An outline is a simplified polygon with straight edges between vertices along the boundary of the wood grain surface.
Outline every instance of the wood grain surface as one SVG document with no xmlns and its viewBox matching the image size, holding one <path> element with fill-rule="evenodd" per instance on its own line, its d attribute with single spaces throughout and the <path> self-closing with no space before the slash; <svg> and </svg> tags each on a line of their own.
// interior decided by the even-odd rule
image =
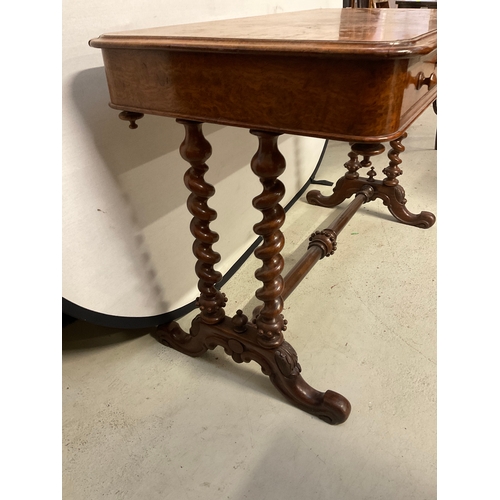
<svg viewBox="0 0 500 500">
<path fill-rule="evenodd" d="M 97 48 L 156 48 L 184 50 L 195 49 L 206 51 L 268 51 L 343 54 L 382 57 L 389 56 L 394 57 L 430 53 L 436 45 L 437 14 L 435 10 L 377 9 L 318 9 L 314 10 L 173 26 L 160 27 L 105 34 L 90 41 L 90 45 Z"/>
</svg>

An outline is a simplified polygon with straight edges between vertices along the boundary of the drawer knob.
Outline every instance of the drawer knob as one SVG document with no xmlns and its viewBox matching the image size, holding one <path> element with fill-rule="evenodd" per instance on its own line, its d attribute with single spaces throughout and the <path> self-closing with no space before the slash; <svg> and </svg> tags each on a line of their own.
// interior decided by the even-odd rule
<svg viewBox="0 0 500 500">
<path fill-rule="evenodd" d="M 134 129 L 138 128 L 136 121 L 144 116 L 144 114 L 142 113 L 133 112 L 129 111 L 122 111 L 119 115 L 120 120 L 129 121 L 129 127 L 130 129 Z"/>
<path fill-rule="evenodd" d="M 423 72 L 419 72 L 416 77 L 415 82 L 415 86 L 418 91 L 421 88 L 426 85 L 430 91 L 437 83 L 437 76 L 433 72 L 429 77 L 425 77 L 424 73 Z"/>
</svg>

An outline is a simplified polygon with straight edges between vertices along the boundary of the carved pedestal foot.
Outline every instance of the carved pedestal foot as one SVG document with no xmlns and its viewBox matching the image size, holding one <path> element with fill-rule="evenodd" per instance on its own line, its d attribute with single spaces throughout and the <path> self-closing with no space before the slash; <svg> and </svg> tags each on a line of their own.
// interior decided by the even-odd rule
<svg viewBox="0 0 500 500">
<path fill-rule="evenodd" d="M 339 424 L 344 422 L 348 417 L 351 411 L 351 406 L 348 400 L 343 396 L 333 391 L 329 390 L 325 392 L 321 392 L 313 388 L 300 376 L 301 368 L 298 362 L 297 355 L 292 346 L 285 341 L 275 352 L 274 357 L 275 363 L 270 364 L 271 373 L 266 373 L 263 365 L 262 371 L 269 376 L 271 381 L 281 393 L 297 406 L 303 410 L 316 416 L 329 424 Z"/>
<path fill-rule="evenodd" d="M 306 197 L 308 202 L 313 205 L 332 208 L 338 205 L 356 193 L 360 188 L 359 178 L 349 179 L 345 177 L 341 177 L 336 184 L 331 195 L 327 196 L 321 194 L 320 190 L 312 190 L 307 193 Z M 362 187 L 367 184 L 368 179 L 363 179 Z"/>
<path fill-rule="evenodd" d="M 308 202 L 312 204 L 327 207 L 334 207 L 341 203 L 348 198 L 357 193 L 366 186 L 370 186 L 375 190 L 371 200 L 378 198 L 382 200 L 384 204 L 395 218 L 402 223 L 426 229 L 431 227 L 436 221 L 435 215 L 427 211 L 423 211 L 418 214 L 414 214 L 406 208 L 406 204 L 405 191 L 401 185 L 387 186 L 384 182 L 360 177 L 353 179 L 349 179 L 342 177 L 338 181 L 331 196 L 324 196 L 318 191 L 310 191 L 307 195 Z"/>
<path fill-rule="evenodd" d="M 351 143 L 351 150 L 348 155 L 350 159 L 343 166 L 348 170 L 345 176 L 339 179 L 334 188 L 333 193 L 329 196 L 323 196 L 318 190 L 314 190 L 307 193 L 307 199 L 310 204 L 332 208 L 338 205 L 351 196 L 359 191 L 359 183 L 355 182 L 359 180 L 359 175 L 358 170 L 362 168 L 369 168 L 368 175 L 369 179 L 364 179 L 362 186 L 368 185 L 372 183 L 376 174 L 370 158 L 386 151 L 383 145 L 379 143 Z M 364 158 L 362 161 L 357 160 L 360 155 Z"/>
<path fill-rule="evenodd" d="M 375 199 L 380 198 L 393 216 L 402 223 L 423 228 L 430 228 L 435 222 L 436 218 L 431 212 L 423 211 L 419 214 L 413 214 L 406 207 L 405 191 L 399 183 L 398 177 L 403 173 L 400 167 L 401 161 L 399 156 L 405 149 L 401 142 L 408 136 L 406 132 L 390 143 L 391 147 L 388 154 L 390 164 L 382 170 L 386 177 L 382 180 L 374 180 L 376 173 L 372 168 L 368 173 L 368 178 L 363 178 L 359 176 L 358 170 L 362 167 L 373 167 L 369 157 L 383 153 L 384 147 L 380 144 L 369 144 L 357 143 L 351 144 L 351 150 L 348 155 L 350 159 L 344 166 L 347 170 L 346 174 L 338 180 L 330 196 L 324 196 L 317 189 L 307 193 L 307 199 L 310 204 L 332 208 L 338 205 L 348 198 L 357 193 L 364 187 L 370 186 L 374 189 L 374 193 L 370 201 Z M 363 161 L 358 161 L 358 155 L 363 155 Z"/>
<path fill-rule="evenodd" d="M 411 213 L 406 207 L 406 201 L 404 188 L 399 184 L 392 186 L 388 186 L 381 184 L 377 186 L 374 198 L 380 198 L 391 213 L 396 219 L 403 223 L 425 229 L 429 228 L 435 223 L 436 219 L 435 215 L 427 211 L 423 211 L 418 214 Z"/>
<path fill-rule="evenodd" d="M 248 324 L 245 316 L 240 312 L 232 319 L 226 317 L 222 322 L 212 325 L 204 324 L 199 316 L 193 321 L 190 333 L 186 333 L 175 323 L 160 326 L 154 335 L 157 340 L 166 345 L 191 356 L 199 356 L 208 350 L 219 346 L 238 363 L 254 361 L 260 365 L 263 373 L 268 376 L 276 388 L 292 403 L 303 410 L 318 417 L 330 424 L 339 424 L 344 422 L 350 414 L 351 406 L 348 400 L 341 395 L 333 391 L 320 392 L 305 382 L 300 373 L 301 369 L 296 352 L 290 344 L 284 341 L 278 346 L 271 348 L 262 347 L 258 342 L 258 328 L 252 324 Z"/>
<path fill-rule="evenodd" d="M 204 340 L 202 336 L 196 336 L 196 332 L 186 333 L 175 321 L 167 324 L 161 325 L 157 328 L 156 332 L 153 334 L 154 338 L 164 345 L 172 348 L 182 353 L 193 357 L 197 357 L 205 353 L 209 348 L 204 344 Z"/>
</svg>

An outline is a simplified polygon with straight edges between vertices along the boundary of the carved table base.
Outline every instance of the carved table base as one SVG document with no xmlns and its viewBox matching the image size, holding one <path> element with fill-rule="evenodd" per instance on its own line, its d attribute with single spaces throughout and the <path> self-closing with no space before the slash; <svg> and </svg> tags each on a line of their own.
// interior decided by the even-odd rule
<svg viewBox="0 0 500 500">
<path fill-rule="evenodd" d="M 183 353 L 194 357 L 199 356 L 208 350 L 220 346 L 238 363 L 254 361 L 260 365 L 264 374 L 268 376 L 277 389 L 290 401 L 303 410 L 316 416 L 330 424 L 340 424 L 348 418 L 351 408 L 349 401 L 341 395 L 332 391 L 320 392 L 306 383 L 300 374 L 301 368 L 295 351 L 289 343 L 284 341 L 278 346 L 270 349 L 262 347 L 258 344 L 258 328 L 251 324 L 246 324 L 246 317 L 239 310 L 236 316 L 232 319 L 226 317 L 222 322 L 215 325 L 206 325 L 198 316 L 193 322 L 190 333 L 186 333 L 175 322 L 159 327 L 155 335 L 158 341 Z"/>
<path fill-rule="evenodd" d="M 388 154 L 390 160 L 389 165 L 383 171 L 387 177 L 382 180 L 374 180 L 376 174 L 369 159 L 373 156 L 382 153 L 385 149 L 382 144 L 355 143 L 350 145 L 352 150 L 349 154 L 350 160 L 344 165 L 348 172 L 338 180 L 330 196 L 324 196 L 317 189 L 307 193 L 307 199 L 310 204 L 333 208 L 348 198 L 357 193 L 364 187 L 368 185 L 375 189 L 371 200 L 379 198 L 389 210 L 392 215 L 400 222 L 425 229 L 431 227 L 435 222 L 436 218 L 431 212 L 423 211 L 419 214 L 413 214 L 406 207 L 405 191 L 396 178 L 403 173 L 399 166 L 401 162 L 399 155 L 405 149 L 402 145 L 402 140 L 408 136 L 405 132 L 400 138 L 390 142 L 391 148 Z M 367 178 L 360 177 L 357 170 L 363 167 L 370 168 Z M 363 155 L 363 160 L 358 162 L 358 155 Z"/>
<path fill-rule="evenodd" d="M 333 208 L 360 191 L 364 187 L 368 185 L 373 187 L 374 193 L 370 200 L 381 199 L 392 215 L 400 222 L 425 229 L 430 228 L 436 221 L 435 215 L 430 212 L 423 211 L 419 214 L 412 214 L 406 207 L 407 199 L 406 201 L 404 188 L 399 184 L 395 186 L 387 186 L 381 181 L 373 181 L 369 179 L 360 177 L 355 179 L 349 179 L 342 177 L 337 182 L 334 188 L 332 196 L 323 196 L 319 191 L 314 190 L 307 193 L 307 199 L 310 204 Z"/>
<path fill-rule="evenodd" d="M 370 157 L 385 151 L 381 144 L 351 143 L 350 159 L 345 165 L 348 171 L 337 183 L 331 196 L 323 196 L 318 192 L 309 192 L 307 198 L 312 203 L 332 208 L 351 196 L 356 195 L 347 209 L 327 228 L 312 234 L 307 252 L 295 267 L 283 278 L 284 260 L 280 253 L 285 241 L 281 229 L 286 215 L 280 204 L 286 189 L 278 178 L 285 170 L 285 160 L 278 149 L 278 133 L 250 130 L 258 139 L 258 149 L 250 164 L 264 189 L 253 200 L 253 206 L 262 213 L 262 220 L 254 225 L 254 232 L 262 238 L 262 243 L 253 253 L 263 263 L 254 275 L 263 284 L 254 294 L 263 303 L 256 308 L 251 323 L 241 310 L 232 319 L 225 314 L 226 296 L 215 287 L 223 276 L 213 268 L 220 260 L 220 255 L 211 247 L 220 237 L 209 227 L 218 214 L 208 206 L 208 199 L 215 194 L 215 189 L 203 178 L 209 167 L 205 163 L 211 154 L 211 146 L 202 134 L 202 122 L 178 120 L 185 128 L 186 136 L 180 148 L 181 156 L 191 165 L 185 175 L 185 185 L 191 192 L 186 205 L 193 216 L 190 227 L 194 238 L 193 251 L 197 259 L 195 270 L 199 279 L 198 286 L 200 293 L 197 303 L 201 313 L 193 320 L 189 334 L 175 322 L 159 326 L 154 336 L 163 344 L 195 358 L 220 345 L 237 363 L 255 361 L 280 392 L 293 404 L 331 424 L 340 424 L 348 418 L 351 408 L 349 401 L 341 395 L 333 391 L 320 392 L 307 384 L 302 377 L 297 355 L 292 346 L 284 340 L 283 332 L 287 329 L 287 322 L 282 313 L 285 299 L 318 261 L 334 253 L 338 234 L 363 203 L 380 197 L 398 221 L 425 228 L 434 224 L 435 217 L 427 211 L 415 216 L 407 210 L 404 192 L 396 177 L 401 174 L 399 154 L 404 149 L 400 142 L 406 134 L 391 142 L 390 163 L 384 170 L 386 177 L 383 181 L 376 181 Z M 357 170 L 363 167 L 371 168 L 367 178 L 360 178 Z M 363 155 L 363 161 L 358 161 L 358 155 Z"/>
</svg>

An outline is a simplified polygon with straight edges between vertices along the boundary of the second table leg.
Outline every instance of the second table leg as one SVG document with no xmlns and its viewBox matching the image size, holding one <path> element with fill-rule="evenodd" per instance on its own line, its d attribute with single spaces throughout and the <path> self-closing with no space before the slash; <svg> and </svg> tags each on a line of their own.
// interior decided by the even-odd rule
<svg viewBox="0 0 500 500">
<path fill-rule="evenodd" d="M 344 166 L 348 171 L 337 182 L 331 195 L 327 196 L 322 195 L 319 190 L 313 190 L 307 193 L 307 199 L 310 204 L 332 208 L 338 205 L 348 198 L 357 193 L 365 186 L 370 186 L 375 190 L 372 199 L 380 198 L 392 215 L 402 223 L 426 229 L 431 227 L 436 221 L 435 215 L 427 211 L 423 211 L 418 214 L 414 214 L 407 209 L 405 191 L 396 177 L 402 175 L 400 155 L 405 149 L 401 142 L 408 136 L 406 132 L 389 143 L 391 147 L 388 154 L 390 164 L 382 170 L 386 177 L 382 180 L 374 180 L 376 174 L 372 167 L 368 174 L 368 178 L 359 177 L 358 170 L 364 166 L 371 167 L 370 157 L 381 153 L 385 150 L 382 144 L 368 143 L 355 143 L 351 145 L 350 159 Z M 358 161 L 358 155 L 365 157 L 362 161 Z"/>
</svg>

